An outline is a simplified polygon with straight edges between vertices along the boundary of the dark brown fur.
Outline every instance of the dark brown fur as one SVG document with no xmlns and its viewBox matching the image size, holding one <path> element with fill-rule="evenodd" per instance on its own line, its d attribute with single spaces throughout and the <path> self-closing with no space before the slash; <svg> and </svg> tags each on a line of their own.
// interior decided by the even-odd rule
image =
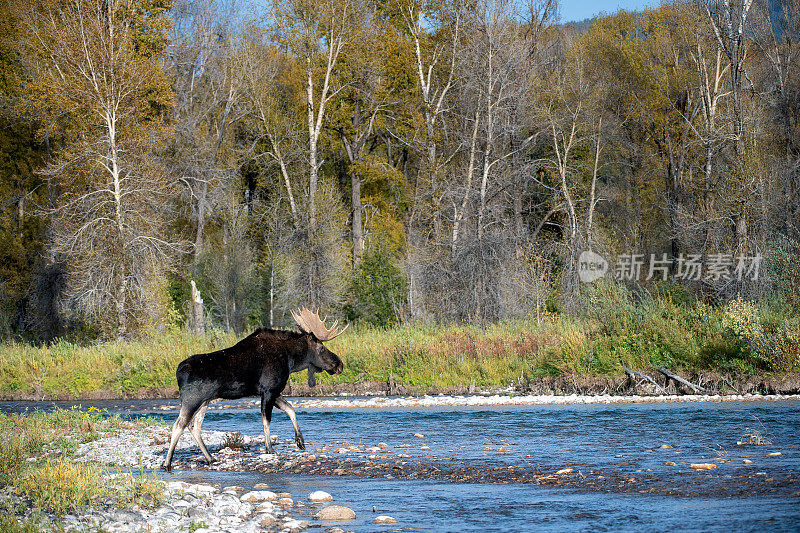
<svg viewBox="0 0 800 533">
<path fill-rule="evenodd" d="M 178 418 L 173 426 L 171 444 L 163 465 L 165 470 L 170 470 L 172 458 L 177 440 L 191 421 L 191 432 L 209 463 L 213 461 L 200 436 L 200 427 L 209 401 L 217 398 L 234 399 L 250 396 L 260 396 L 267 453 L 274 453 L 270 439 L 269 426 L 273 407 L 277 407 L 287 412 L 292 421 L 298 446 L 304 450 L 303 439 L 296 422 L 293 409 L 280 395 L 285 387 L 291 373 L 307 369 L 309 373 L 309 384 L 313 384 L 313 372 L 326 371 L 331 374 L 340 373 L 344 367 L 338 356 L 329 350 L 312 334 L 261 328 L 231 347 L 206 354 L 196 354 L 181 362 L 177 368 L 176 375 L 179 389 L 181 406 Z"/>
</svg>

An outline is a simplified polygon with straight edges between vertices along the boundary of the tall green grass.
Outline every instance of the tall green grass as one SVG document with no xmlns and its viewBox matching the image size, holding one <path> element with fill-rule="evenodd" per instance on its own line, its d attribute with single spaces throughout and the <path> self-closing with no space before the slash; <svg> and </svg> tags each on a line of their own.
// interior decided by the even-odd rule
<svg viewBox="0 0 800 533">
<path fill-rule="evenodd" d="M 82 346 L 61 340 L 47 346 L 36 346 L 14 342 L 0 345 L 0 394 L 7 396 L 19 393 L 51 398 L 68 398 L 103 391 L 119 396 L 136 395 L 148 389 L 161 389 L 175 386 L 175 369 L 178 362 L 192 354 L 210 351 L 233 344 L 238 340 L 234 335 L 215 331 L 199 338 L 183 332 L 154 337 L 145 342 L 129 342 L 121 341 L 99 345 Z"/>
<path fill-rule="evenodd" d="M 621 365 L 641 369 L 662 366 L 690 371 L 707 370 L 744 373 L 797 371 L 800 364 L 800 320 L 796 311 L 778 301 L 767 300 L 756 304 L 739 299 L 713 306 L 674 286 L 657 287 L 650 291 L 633 292 L 618 284 L 596 284 L 585 288 L 581 314 L 575 317 L 547 314 L 539 321 L 532 319 L 502 322 L 485 328 L 468 325 L 413 325 L 384 329 L 355 326 L 327 345 L 344 359 L 345 371 L 339 376 L 318 375 L 321 385 L 392 380 L 413 390 L 476 386 L 501 386 L 542 376 L 607 376 L 621 373 Z M 103 392 L 114 396 L 168 394 L 177 393 L 174 374 L 177 363 L 190 355 L 232 345 L 239 339 L 235 335 L 213 332 L 200 338 L 182 332 L 165 335 L 143 342 L 122 342 L 84 347 L 61 341 L 45 348 L 15 343 L 0 346 L 0 395 L 24 394 L 51 397 L 91 396 Z M 292 385 L 300 385 L 306 380 L 304 373 L 292 375 Z"/>
</svg>

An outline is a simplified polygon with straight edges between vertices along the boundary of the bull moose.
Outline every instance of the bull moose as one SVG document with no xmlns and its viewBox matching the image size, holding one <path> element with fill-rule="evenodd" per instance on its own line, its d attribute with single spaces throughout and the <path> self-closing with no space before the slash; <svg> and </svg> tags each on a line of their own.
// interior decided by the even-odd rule
<svg viewBox="0 0 800 533">
<path fill-rule="evenodd" d="M 317 313 L 303 307 L 292 315 L 301 331 L 289 331 L 261 328 L 231 347 L 210 353 L 193 355 L 178 364 L 176 374 L 180 397 L 180 413 L 172 428 L 170 445 L 163 466 L 164 470 L 170 471 L 175 447 L 187 425 L 209 465 L 214 460 L 203 442 L 200 430 L 209 402 L 214 399 L 236 399 L 249 396 L 260 396 L 262 420 L 266 441 L 266 453 L 274 453 L 270 437 L 270 423 L 273 406 L 287 412 L 294 427 L 296 444 L 301 449 L 306 449 L 292 406 L 280 396 L 291 373 L 308 369 L 308 386 L 315 386 L 314 373 L 325 371 L 333 375 L 343 371 L 343 363 L 337 355 L 326 348 L 323 344 L 341 334 L 347 327 L 336 332 L 338 321 L 329 328 Z"/>
</svg>

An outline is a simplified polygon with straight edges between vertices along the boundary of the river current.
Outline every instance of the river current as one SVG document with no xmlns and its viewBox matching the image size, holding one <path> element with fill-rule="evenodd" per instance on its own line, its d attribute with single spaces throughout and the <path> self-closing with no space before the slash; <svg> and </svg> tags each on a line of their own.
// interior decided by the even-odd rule
<svg viewBox="0 0 800 533">
<path fill-rule="evenodd" d="M 359 518 L 342 526 L 352 531 L 397 531 L 406 528 L 434 531 L 800 531 L 800 403 L 796 401 L 742 402 L 636 403 L 575 405 L 497 406 L 353 409 L 345 400 L 337 407 L 297 408 L 298 418 L 309 448 L 321 456 L 344 461 L 338 475 L 310 475 L 293 472 L 223 472 L 175 469 L 172 479 L 249 487 L 261 482 L 300 497 L 314 490 L 331 492 L 337 503 L 352 508 Z M 250 402 L 217 403 L 207 414 L 203 429 L 261 435 L 260 413 Z M 155 415 L 171 423 L 177 414 L 174 402 L 84 402 L 83 408 L 93 405 L 130 416 Z M 276 410 L 271 431 L 282 439 L 277 453 L 291 456 L 293 431 L 287 417 Z M 379 462 L 401 465 L 385 474 L 360 475 Z M 371 520 L 380 513 L 398 518 L 397 525 L 375 525 Z M 16 410 L 25 404 L 1 404 L 0 410 Z M 713 471 L 691 467 L 711 464 Z"/>
</svg>

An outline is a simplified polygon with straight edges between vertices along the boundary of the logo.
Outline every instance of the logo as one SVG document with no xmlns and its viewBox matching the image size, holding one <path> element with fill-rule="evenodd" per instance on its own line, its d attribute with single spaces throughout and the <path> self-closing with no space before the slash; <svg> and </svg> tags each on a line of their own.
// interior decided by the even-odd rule
<svg viewBox="0 0 800 533">
<path fill-rule="evenodd" d="M 580 254 L 578 262 L 578 274 L 581 281 L 586 283 L 590 283 L 603 277 L 608 270 L 608 262 L 600 255 L 590 251 L 585 251 Z"/>
</svg>

